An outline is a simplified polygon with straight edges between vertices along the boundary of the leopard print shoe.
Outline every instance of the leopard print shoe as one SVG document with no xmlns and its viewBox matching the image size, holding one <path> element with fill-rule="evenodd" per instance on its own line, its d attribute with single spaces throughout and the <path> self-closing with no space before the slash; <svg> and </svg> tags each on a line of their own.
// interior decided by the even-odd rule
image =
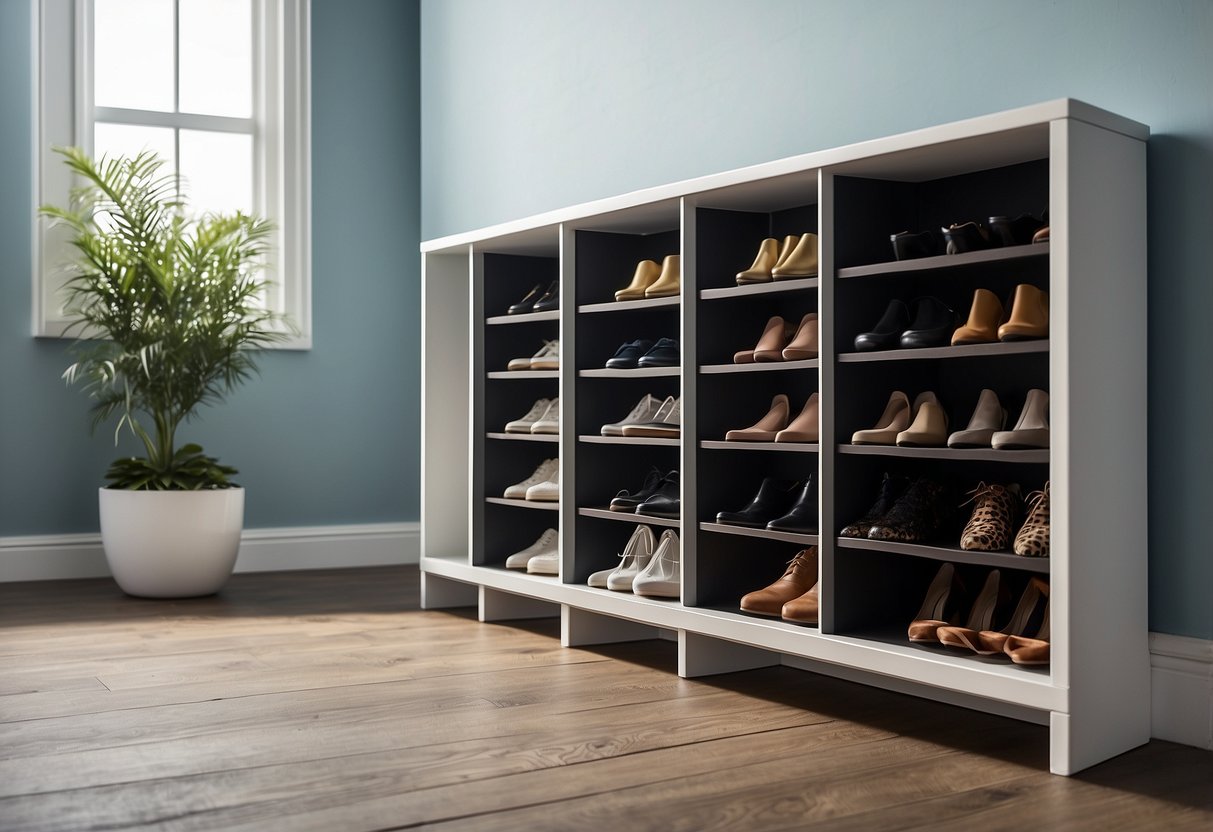
<svg viewBox="0 0 1213 832">
<path fill-rule="evenodd" d="M 926 542 L 937 536 L 951 520 L 954 512 L 955 500 L 952 490 L 940 483 L 925 477 L 920 477 L 914 482 L 883 519 L 873 525 L 868 534 L 868 539 L 913 543 Z"/>
<path fill-rule="evenodd" d="M 876 501 L 860 519 L 847 526 L 840 532 L 840 536 L 852 538 L 866 538 L 873 524 L 881 521 L 910 485 L 908 478 L 890 475 L 887 471 L 883 476 Z"/>
<path fill-rule="evenodd" d="M 961 550 L 984 551 L 1004 551 L 1011 547 L 1013 531 L 1016 527 L 1022 503 L 1019 484 L 1000 485 L 981 482 L 970 494 L 970 498 L 966 503 L 972 502 L 974 506 L 970 517 L 961 535 L 960 546 Z"/>
<path fill-rule="evenodd" d="M 1028 495 L 1027 501 L 1030 507 L 1027 517 L 1015 538 L 1013 550 L 1017 555 L 1028 557 L 1049 557 L 1051 512 L 1050 505 L 1050 484 L 1046 482 L 1043 490 L 1034 492 Z"/>
</svg>

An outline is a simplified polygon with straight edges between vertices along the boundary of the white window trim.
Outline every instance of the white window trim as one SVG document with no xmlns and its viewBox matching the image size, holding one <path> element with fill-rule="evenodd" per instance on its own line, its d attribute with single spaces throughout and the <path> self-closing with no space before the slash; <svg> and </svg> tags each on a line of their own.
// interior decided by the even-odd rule
<svg viewBox="0 0 1213 832">
<path fill-rule="evenodd" d="M 254 89 L 259 158 L 254 192 L 259 195 L 257 210 L 273 221 L 278 229 L 270 276 L 274 284 L 268 305 L 289 317 L 298 331 L 275 346 L 288 349 L 312 348 L 311 287 L 310 0 L 254 0 L 255 33 L 278 30 L 282 34 L 258 50 Z M 92 151 L 92 82 L 85 75 L 92 62 L 75 60 L 92 48 L 89 0 L 30 0 L 34 54 L 32 164 L 34 211 L 42 204 L 67 204 L 72 177 L 51 146 L 76 145 Z M 63 313 L 62 264 L 71 256 L 65 229 L 53 229 L 39 216 L 33 224 L 32 257 L 32 334 L 36 337 L 63 338 L 72 320 Z"/>
</svg>

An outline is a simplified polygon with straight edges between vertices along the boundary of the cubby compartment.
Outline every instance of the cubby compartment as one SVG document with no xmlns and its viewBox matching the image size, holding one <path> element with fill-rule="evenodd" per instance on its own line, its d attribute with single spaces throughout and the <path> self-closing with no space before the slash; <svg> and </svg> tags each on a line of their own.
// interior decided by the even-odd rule
<svg viewBox="0 0 1213 832">
<path fill-rule="evenodd" d="M 700 207 L 696 211 L 697 235 L 698 288 L 701 292 L 729 288 L 738 288 L 736 274 L 751 267 L 765 238 L 773 238 L 782 243 L 786 237 L 818 232 L 818 215 L 815 192 L 805 190 L 803 204 L 767 211 L 742 211 Z"/>
<path fill-rule="evenodd" d="M 698 381 L 700 407 L 697 420 L 698 440 L 710 442 L 723 442 L 729 430 L 749 428 L 767 414 L 776 395 L 785 394 L 789 401 L 789 419 L 796 419 L 812 394 L 818 390 L 818 374 L 813 368 L 783 373 L 759 373 L 703 375 Z M 776 444 L 765 442 L 729 442 L 726 448 L 735 445 L 738 449 Z"/>
<path fill-rule="evenodd" d="M 619 444 L 580 443 L 578 447 L 578 474 L 575 490 L 577 505 L 582 507 L 606 509 L 619 491 L 624 490 L 635 493 L 640 490 L 651 470 L 656 469 L 663 475 L 679 468 L 679 449 L 677 445 Z"/>
<path fill-rule="evenodd" d="M 763 334 L 768 321 L 776 315 L 795 331 L 806 314 L 818 312 L 817 291 L 802 289 L 792 292 L 758 294 L 742 298 L 719 299 L 699 302 L 697 310 L 698 330 L 700 334 L 696 348 L 696 365 L 709 366 L 720 372 L 763 372 L 781 369 L 778 365 L 790 363 L 783 360 L 757 363 L 735 363 L 735 354 L 740 351 L 753 350 Z M 799 366 L 802 362 L 789 362 Z"/>
<path fill-rule="evenodd" d="M 1023 214 L 1040 217 L 1049 207 L 1049 159 L 1040 159 L 1017 164 L 920 180 L 913 176 L 914 166 L 906 166 L 907 179 L 837 176 L 834 183 L 835 263 L 839 269 L 880 263 L 897 262 L 890 238 L 896 233 L 932 231 L 942 246 L 942 228 L 972 221 L 985 225 L 990 216 L 1005 216 L 1013 219 Z M 945 256 L 941 247 L 937 256 Z"/>
<path fill-rule="evenodd" d="M 578 515 L 576 522 L 578 543 L 573 562 L 572 583 L 585 584 L 592 573 L 619 566 L 626 544 L 639 525 L 648 525 L 655 541 L 659 540 L 663 531 L 670 527 L 635 515 L 620 514 L 618 518 Z"/>
<path fill-rule="evenodd" d="M 558 258 L 494 253 L 485 253 L 483 263 L 483 307 L 486 320 L 491 323 L 532 322 L 536 320 L 530 310 L 523 314 L 508 315 L 508 311 L 511 306 L 522 301 L 533 290 L 537 299 L 557 285 L 559 264 Z M 557 315 L 551 315 L 542 320 L 556 320 Z"/>
<path fill-rule="evenodd" d="M 717 513 L 721 511 L 735 512 L 745 507 L 755 497 L 765 477 L 799 483 L 810 477 L 818 477 L 818 464 L 816 455 L 799 453 L 783 454 L 733 454 L 722 451 L 705 451 L 700 452 L 698 460 L 697 499 L 700 522 L 717 523 Z M 793 498 L 799 494 L 798 488 Z"/>
<path fill-rule="evenodd" d="M 703 531 L 698 536 L 696 580 L 697 606 L 740 614 L 739 601 L 747 593 L 762 589 L 781 577 L 796 554 L 810 545 L 756 537 L 739 536 Z M 753 616 L 758 621 L 780 620 L 762 616 Z"/>
<path fill-rule="evenodd" d="M 654 307 L 615 311 L 610 314 L 582 314 L 577 320 L 577 361 L 579 370 L 596 372 L 606 368 L 606 362 L 613 357 L 623 344 L 639 340 L 646 340 L 654 344 L 662 337 L 680 341 L 679 306 L 666 304 Z M 635 370 L 623 369 L 612 373 L 625 378 L 628 373 L 646 374 Z"/>
<path fill-rule="evenodd" d="M 627 305 L 600 307 L 601 304 L 620 304 L 614 294 L 629 285 L 640 261 L 651 260 L 661 267 L 665 257 L 680 254 L 680 237 L 678 228 L 670 229 L 654 229 L 652 233 L 634 234 L 581 230 L 576 232 L 576 304 L 578 311 L 634 311 L 642 301 L 631 302 Z M 644 302 L 670 306 L 669 298 L 653 298 Z"/>
</svg>

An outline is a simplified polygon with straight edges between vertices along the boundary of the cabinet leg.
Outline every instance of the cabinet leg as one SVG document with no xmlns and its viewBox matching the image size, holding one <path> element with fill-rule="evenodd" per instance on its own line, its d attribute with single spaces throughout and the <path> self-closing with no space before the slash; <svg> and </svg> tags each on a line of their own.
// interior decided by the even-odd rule
<svg viewBox="0 0 1213 832">
<path fill-rule="evenodd" d="M 1050 715 L 1050 769 L 1052 773 L 1069 776 L 1144 744 L 1150 740 L 1148 720 L 1135 713 L 1127 717 L 1100 720 L 1097 714 L 1087 713 L 1079 716 L 1053 711 Z"/>
<path fill-rule="evenodd" d="M 658 628 L 619 618 L 589 612 L 566 605 L 561 605 L 561 644 L 566 647 L 574 647 L 654 639 L 660 637 Z"/>
<path fill-rule="evenodd" d="M 478 598 L 477 586 L 423 572 L 420 576 L 420 607 L 426 610 L 476 606 Z"/>
<path fill-rule="evenodd" d="M 479 586 L 479 621 L 484 622 L 553 617 L 559 614 L 559 605 L 554 603 Z"/>
<path fill-rule="evenodd" d="M 684 631 L 679 631 L 678 646 L 678 675 L 686 678 L 727 673 L 778 665 L 782 662 L 778 653 Z"/>
</svg>

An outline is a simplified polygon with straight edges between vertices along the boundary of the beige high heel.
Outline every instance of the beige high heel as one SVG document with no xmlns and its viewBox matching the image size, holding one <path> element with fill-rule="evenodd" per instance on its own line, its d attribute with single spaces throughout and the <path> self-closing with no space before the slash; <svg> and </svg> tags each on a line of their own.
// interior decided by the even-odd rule
<svg viewBox="0 0 1213 832">
<path fill-rule="evenodd" d="M 948 417 L 935 394 L 929 391 L 919 394 L 914 403 L 913 420 L 909 427 L 898 433 L 895 440 L 898 447 L 936 447 L 945 445 L 948 435 Z"/>
<path fill-rule="evenodd" d="M 1009 431 L 997 431 L 992 434 L 991 445 L 993 449 L 1041 449 L 1050 447 L 1049 402 L 1049 393 L 1040 389 L 1033 389 L 1028 392 L 1023 409 L 1014 428 Z"/>
<path fill-rule="evenodd" d="M 787 427 L 776 434 L 774 441 L 778 443 L 813 443 L 819 441 L 819 394 L 815 391 L 809 398 L 801 412 Z"/>
<path fill-rule="evenodd" d="M 646 290 L 658 280 L 662 272 L 661 266 L 651 260 L 643 260 L 638 263 L 630 284 L 626 287 L 615 292 L 616 301 L 623 301 L 644 299 Z"/>
<path fill-rule="evenodd" d="M 779 360 L 783 347 L 793 335 L 792 325 L 781 317 L 777 315 L 771 317 L 766 324 L 756 346 L 752 349 L 739 351 L 734 354 L 734 364 L 741 364 L 753 363 L 757 360 L 769 361 L 774 360 Z M 762 360 L 757 357 L 760 352 L 763 356 Z"/>
<path fill-rule="evenodd" d="M 772 270 L 772 279 L 776 281 L 790 279 L 816 276 L 818 271 L 818 238 L 816 234 L 807 231 L 800 238 L 794 249 L 778 264 Z"/>
<path fill-rule="evenodd" d="M 870 429 L 856 431 L 852 437 L 852 445 L 894 445 L 898 435 L 908 427 L 910 419 L 910 403 L 907 395 L 900 391 L 893 391 L 876 426 Z"/>
<path fill-rule="evenodd" d="M 1007 600 L 1008 593 L 1001 581 L 1000 570 L 994 569 L 988 574 L 981 591 L 978 595 L 963 627 L 948 625 L 939 627 L 935 633 L 939 642 L 947 646 L 973 649 L 970 642 L 976 642 L 977 634 L 990 628 L 997 610 L 1001 609 Z"/>
<path fill-rule="evenodd" d="M 1010 638 L 1024 636 L 1039 608 L 1044 606 L 1043 628 L 1046 640 L 1048 636 L 1048 619 L 1047 606 L 1049 598 L 1049 584 L 1038 577 L 1032 577 L 1029 582 L 1006 626 L 1001 631 L 982 630 L 949 626 L 938 629 L 939 641 L 949 646 L 967 648 L 980 655 L 993 655 L 1004 652 Z M 1039 654 L 1039 645 L 1028 645 L 1023 646 L 1033 648 Z"/>
<path fill-rule="evenodd" d="M 794 336 L 782 350 L 782 359 L 788 361 L 813 359 L 819 356 L 819 330 L 817 313 L 811 312 L 803 316 Z"/>
<path fill-rule="evenodd" d="M 779 261 L 779 242 L 773 238 L 765 238 L 760 245 L 758 253 L 751 267 L 738 273 L 736 277 L 737 284 L 742 285 L 770 282 L 772 278 L 772 270 Z"/>
<path fill-rule="evenodd" d="M 787 427 L 790 407 L 789 398 L 783 393 L 776 395 L 772 400 L 769 411 L 756 423 L 750 427 L 743 429 L 736 429 L 728 431 L 725 437 L 725 441 L 741 441 L 756 442 L 773 441 L 782 430 Z"/>
</svg>

